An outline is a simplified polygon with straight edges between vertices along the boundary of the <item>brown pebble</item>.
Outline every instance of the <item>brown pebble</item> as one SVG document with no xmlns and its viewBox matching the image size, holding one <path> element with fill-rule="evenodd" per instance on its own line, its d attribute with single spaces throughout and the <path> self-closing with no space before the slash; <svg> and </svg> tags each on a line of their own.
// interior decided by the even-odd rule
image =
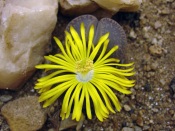
<svg viewBox="0 0 175 131">
<path fill-rule="evenodd" d="M 143 121 L 142 117 L 138 116 L 136 121 L 137 125 L 142 126 L 143 126 Z"/>
<path fill-rule="evenodd" d="M 137 119 L 137 115 L 135 114 L 131 114 L 131 117 L 133 121 L 136 121 Z"/>
<path fill-rule="evenodd" d="M 149 47 L 150 54 L 160 56 L 162 55 L 163 51 L 162 52 L 162 47 L 158 45 L 153 45 Z"/>
<path fill-rule="evenodd" d="M 3 106 L 1 110 L 2 114 L 6 119 L 9 125 L 11 130 L 14 131 L 34 131 L 38 130 L 42 127 L 45 122 L 46 118 L 46 116 L 43 110 L 38 101 L 38 97 L 36 96 L 26 96 L 28 97 L 23 97 L 9 102 Z"/>
<path fill-rule="evenodd" d="M 143 57 L 143 60 L 146 62 L 150 61 L 151 57 L 149 54 L 145 54 Z"/>
<path fill-rule="evenodd" d="M 151 68 L 152 70 L 156 70 L 158 67 L 158 62 L 156 61 L 151 64 Z"/>
<path fill-rule="evenodd" d="M 145 65 L 144 68 L 145 71 L 150 71 L 151 69 L 150 65 Z"/>
</svg>

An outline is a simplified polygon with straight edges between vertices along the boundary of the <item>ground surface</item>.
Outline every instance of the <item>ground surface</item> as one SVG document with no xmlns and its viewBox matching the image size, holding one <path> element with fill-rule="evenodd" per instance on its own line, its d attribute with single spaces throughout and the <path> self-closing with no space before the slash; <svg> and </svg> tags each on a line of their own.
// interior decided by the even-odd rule
<svg viewBox="0 0 175 131">
<path fill-rule="evenodd" d="M 117 94 L 121 102 L 124 107 L 120 113 L 112 114 L 110 116 L 104 123 L 99 122 L 95 117 L 91 120 L 85 120 L 83 125 L 82 130 L 87 131 L 119 131 L 126 127 L 130 127 L 129 130 L 134 129 L 138 131 L 144 130 L 155 131 L 171 131 L 175 130 L 175 97 L 173 97 L 174 92 L 172 80 L 175 76 L 175 0 L 144 0 L 140 10 L 138 13 L 118 13 L 112 18 L 120 23 L 126 32 L 128 43 L 128 50 L 126 51 L 126 55 L 129 59 L 129 61 L 135 61 L 135 66 L 136 76 L 135 74 L 136 84 L 132 90 L 134 94 L 127 96 L 121 94 Z M 1 91 L 0 95 L 5 94 L 12 96 L 12 100 L 22 96 L 28 95 L 32 95 L 36 94 L 33 89 L 34 83 L 41 72 L 38 71 L 33 77 L 25 86 L 25 87 L 18 92 Z M 42 130 L 52 128 L 57 126 L 60 122 L 60 118 L 57 117 L 59 112 L 56 110 L 60 108 L 60 101 L 52 108 L 52 113 L 48 113 L 51 115 Z M 67 24 L 72 18 L 63 17 L 59 14 L 57 27 L 53 34 L 58 36 L 62 41 L 64 37 L 63 32 Z M 7 124 L 3 117 L 2 117 L 0 113 L 0 131 L 8 131 L 9 129 Z M 1 106 L 5 103 L 1 102 Z M 55 48 L 54 44 L 52 48 Z M 68 129 L 71 130 L 76 130 L 74 129 Z"/>
</svg>

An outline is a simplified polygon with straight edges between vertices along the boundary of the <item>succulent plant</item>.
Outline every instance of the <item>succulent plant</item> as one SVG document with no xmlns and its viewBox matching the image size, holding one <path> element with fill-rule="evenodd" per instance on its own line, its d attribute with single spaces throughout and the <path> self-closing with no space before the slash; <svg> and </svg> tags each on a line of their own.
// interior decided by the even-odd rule
<svg viewBox="0 0 175 131">
<path fill-rule="evenodd" d="M 65 34 L 65 40 L 64 45 L 58 38 L 54 37 L 57 44 L 61 51 L 61 53 L 45 56 L 45 59 L 53 63 L 48 64 L 41 64 L 36 66 L 37 69 L 53 70 L 52 73 L 39 79 L 34 88 L 38 90 L 40 95 L 39 102 L 44 102 L 43 107 L 47 107 L 54 103 L 60 96 L 64 94 L 61 112 L 60 116 L 64 119 L 69 117 L 72 111 L 72 119 L 80 120 L 82 114 L 82 110 L 83 106 L 85 107 L 87 116 L 90 119 L 92 119 L 92 110 L 94 110 L 97 117 L 101 122 L 108 117 L 110 113 L 115 113 L 114 107 L 119 111 L 121 110 L 121 106 L 118 99 L 112 89 L 114 89 L 124 94 L 131 94 L 130 88 L 134 86 L 135 81 L 127 78 L 129 76 L 133 76 L 135 72 L 134 71 L 133 63 L 126 64 L 120 63 L 120 59 L 114 58 L 117 57 L 122 58 L 123 50 L 126 43 L 126 39 L 125 34 L 122 28 L 118 23 L 113 20 L 108 18 L 104 18 L 99 21 L 93 16 L 89 15 L 85 15 L 76 18 L 69 23 L 66 29 Z M 119 48 L 118 54 L 114 52 L 116 52 Z"/>
</svg>

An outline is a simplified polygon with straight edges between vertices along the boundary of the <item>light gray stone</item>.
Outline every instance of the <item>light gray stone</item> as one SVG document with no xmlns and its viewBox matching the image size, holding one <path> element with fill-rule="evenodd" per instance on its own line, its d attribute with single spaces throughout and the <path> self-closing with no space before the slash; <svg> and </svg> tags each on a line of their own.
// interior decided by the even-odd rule
<svg viewBox="0 0 175 131">
<path fill-rule="evenodd" d="M 0 96 L 0 101 L 5 102 L 6 102 L 12 99 L 12 96 L 10 95 L 4 95 Z"/>
<path fill-rule="evenodd" d="M 140 127 L 136 126 L 134 126 L 134 131 L 142 131 L 142 129 Z"/>
<path fill-rule="evenodd" d="M 163 25 L 159 22 L 161 21 L 156 21 L 154 25 L 154 28 L 157 29 L 161 27 Z"/>
<path fill-rule="evenodd" d="M 129 37 L 133 39 L 136 39 L 137 38 L 137 34 L 133 31 L 135 30 L 131 30 L 129 34 Z"/>
<path fill-rule="evenodd" d="M 47 47 L 51 37 L 51 34 L 56 24 L 57 20 L 58 0 L 38 0 L 36 3 L 36 0 L 6 0 L 4 7 L 0 8 L 2 15 L 0 15 L 0 73 L 0 89 L 16 89 L 21 87 L 26 81 L 35 71 L 35 65 L 39 64 L 43 60 L 43 56 L 45 53 L 45 48 Z"/>
<path fill-rule="evenodd" d="M 132 108 L 128 105 L 126 104 L 123 106 L 125 111 L 130 111 L 131 109 Z"/>
</svg>

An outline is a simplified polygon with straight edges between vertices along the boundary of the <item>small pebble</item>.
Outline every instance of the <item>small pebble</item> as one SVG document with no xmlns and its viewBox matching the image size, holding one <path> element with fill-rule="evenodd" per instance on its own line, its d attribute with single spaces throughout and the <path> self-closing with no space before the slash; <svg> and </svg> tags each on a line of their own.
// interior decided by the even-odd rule
<svg viewBox="0 0 175 131">
<path fill-rule="evenodd" d="M 150 54 L 146 54 L 143 56 L 143 60 L 146 62 L 150 61 L 151 57 Z"/>
<path fill-rule="evenodd" d="M 157 112 L 160 111 L 156 108 L 153 108 L 152 110 L 153 112 Z"/>
<path fill-rule="evenodd" d="M 5 102 L 6 102 L 12 99 L 13 97 L 10 95 L 4 95 L 0 96 L 0 101 Z"/>
<path fill-rule="evenodd" d="M 133 121 L 136 121 L 137 119 L 137 115 L 135 114 L 131 114 L 131 117 Z"/>
<path fill-rule="evenodd" d="M 166 83 L 166 80 L 163 78 L 162 79 L 161 77 L 160 82 L 163 87 Z"/>
<path fill-rule="evenodd" d="M 163 25 L 159 22 L 161 21 L 156 21 L 154 25 L 154 28 L 157 29 L 161 27 Z"/>
<path fill-rule="evenodd" d="M 91 131 L 93 130 L 89 127 L 85 127 L 83 131 Z"/>
<path fill-rule="evenodd" d="M 142 129 L 140 127 L 136 126 L 134 126 L 134 131 L 142 131 Z"/>
<path fill-rule="evenodd" d="M 131 30 L 129 36 L 130 38 L 135 39 L 137 38 L 137 34 L 133 31 L 135 30 Z"/>
<path fill-rule="evenodd" d="M 50 128 L 50 129 L 47 130 L 49 131 L 55 131 L 55 129 L 54 128 Z"/>
<path fill-rule="evenodd" d="M 158 42 L 159 41 L 155 38 L 153 38 L 151 43 L 153 44 L 157 44 Z"/>
<path fill-rule="evenodd" d="M 136 121 L 137 125 L 142 126 L 143 126 L 143 121 L 142 117 L 138 116 Z"/>
<path fill-rule="evenodd" d="M 143 69 L 145 70 L 143 71 L 150 71 L 151 69 L 150 65 L 144 65 Z"/>
<path fill-rule="evenodd" d="M 166 15 L 170 14 L 170 10 L 168 9 L 163 9 L 160 13 L 160 14 L 165 15 Z"/>
<path fill-rule="evenodd" d="M 161 56 L 163 52 L 162 49 L 162 47 L 158 45 L 154 45 L 149 47 L 150 54 L 155 55 Z"/>
<path fill-rule="evenodd" d="M 151 68 L 152 70 L 156 70 L 157 69 L 159 64 L 158 63 L 156 60 L 155 62 L 151 63 Z"/>
<path fill-rule="evenodd" d="M 131 109 L 132 108 L 128 105 L 126 104 L 123 106 L 125 111 L 130 111 Z"/>
<path fill-rule="evenodd" d="M 150 83 L 146 82 L 144 86 L 144 90 L 148 92 L 150 92 L 151 91 L 151 87 Z"/>
<path fill-rule="evenodd" d="M 153 120 L 149 120 L 149 121 L 152 125 L 154 122 Z"/>
<path fill-rule="evenodd" d="M 132 128 L 127 127 L 123 127 L 122 130 L 123 131 L 134 131 L 134 129 Z"/>
<path fill-rule="evenodd" d="M 144 125 L 143 128 L 144 131 L 149 129 L 150 127 L 151 126 Z"/>
</svg>

